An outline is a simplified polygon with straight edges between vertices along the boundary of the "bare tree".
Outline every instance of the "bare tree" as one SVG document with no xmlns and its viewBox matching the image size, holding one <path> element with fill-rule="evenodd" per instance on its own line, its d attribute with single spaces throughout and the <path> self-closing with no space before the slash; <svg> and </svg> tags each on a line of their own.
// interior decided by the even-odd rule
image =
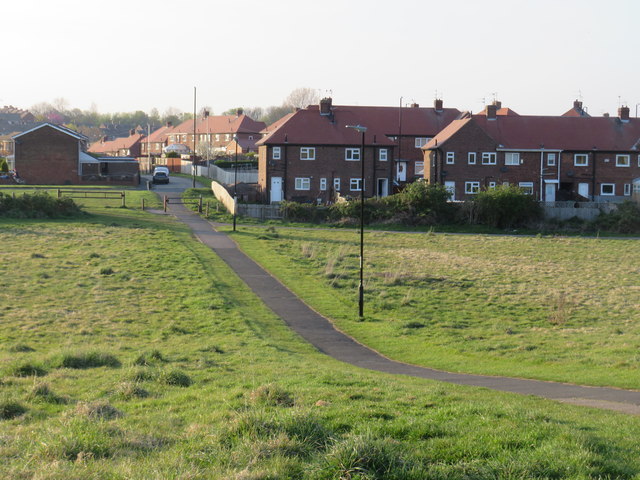
<svg viewBox="0 0 640 480">
<path fill-rule="evenodd" d="M 299 108 L 305 108 L 309 105 L 317 104 L 320 97 L 318 91 L 314 89 L 306 87 L 298 88 L 292 91 L 283 102 L 283 106 L 288 107 L 292 110 Z"/>
</svg>

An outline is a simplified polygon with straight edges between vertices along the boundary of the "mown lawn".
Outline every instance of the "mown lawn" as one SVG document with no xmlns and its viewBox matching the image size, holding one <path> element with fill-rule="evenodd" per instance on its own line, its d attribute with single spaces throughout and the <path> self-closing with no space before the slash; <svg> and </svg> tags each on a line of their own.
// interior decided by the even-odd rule
<svg viewBox="0 0 640 480">
<path fill-rule="evenodd" d="M 415 234 L 365 232 L 365 319 L 360 322 L 357 315 L 357 287 L 359 263 L 359 234 L 355 231 L 306 229 L 266 229 L 243 226 L 234 236 L 243 249 L 278 277 L 307 302 L 334 321 L 342 329 L 364 343 L 395 359 L 448 370 L 545 379 L 592 385 L 607 385 L 638 389 L 640 384 L 640 242 L 634 239 L 488 236 L 483 235 Z"/>
<path fill-rule="evenodd" d="M 0 240 L 4 258 L 0 265 L 0 478 L 75 479 L 297 479 L 640 478 L 640 457 L 637 446 L 640 418 L 525 397 L 359 370 L 324 357 L 294 335 L 246 289 L 219 259 L 170 218 L 127 209 L 95 209 L 93 215 L 73 221 L 0 220 Z"/>
</svg>

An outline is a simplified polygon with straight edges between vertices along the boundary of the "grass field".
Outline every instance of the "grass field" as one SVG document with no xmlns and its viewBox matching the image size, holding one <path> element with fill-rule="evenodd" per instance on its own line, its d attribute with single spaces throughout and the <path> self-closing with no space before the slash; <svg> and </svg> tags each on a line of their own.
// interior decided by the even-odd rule
<svg viewBox="0 0 640 480">
<path fill-rule="evenodd" d="M 219 259 L 169 218 L 129 209 L 91 207 L 91 216 L 72 221 L 0 220 L 0 240 L 5 258 L 0 264 L 0 478 L 73 479 L 328 479 L 640 478 L 640 457 L 637 446 L 640 418 L 525 397 L 364 371 L 327 359 L 293 334 L 246 289 Z"/>
<path fill-rule="evenodd" d="M 355 231 L 333 230 L 266 229 L 243 226 L 234 237 L 245 250 L 310 304 L 336 322 L 338 327 L 388 356 L 411 363 L 458 371 L 526 377 L 584 384 L 640 388 L 640 241 L 632 239 L 486 236 L 476 235 L 408 234 L 367 232 L 365 238 L 365 320 L 360 322 L 357 316 L 357 286 L 359 263 L 359 234 Z"/>
</svg>

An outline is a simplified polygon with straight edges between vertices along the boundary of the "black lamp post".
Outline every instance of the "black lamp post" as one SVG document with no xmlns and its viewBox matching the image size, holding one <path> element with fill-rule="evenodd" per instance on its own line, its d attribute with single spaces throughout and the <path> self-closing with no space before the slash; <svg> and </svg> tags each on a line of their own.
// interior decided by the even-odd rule
<svg viewBox="0 0 640 480">
<path fill-rule="evenodd" d="M 364 262 L 364 206 L 365 184 L 364 154 L 365 138 L 365 134 L 367 127 L 359 125 L 347 125 L 346 128 L 351 128 L 356 130 L 361 133 L 361 147 L 360 151 L 361 171 L 361 180 L 360 184 L 361 188 L 360 229 L 360 251 L 359 292 L 359 317 L 363 318 L 364 296 L 363 276 Z"/>
<path fill-rule="evenodd" d="M 238 201 L 237 200 L 237 183 L 238 161 L 238 139 L 237 135 L 234 136 L 235 146 L 235 150 L 234 173 L 234 201 L 233 224 L 233 231 L 236 231 L 236 221 Z"/>
</svg>

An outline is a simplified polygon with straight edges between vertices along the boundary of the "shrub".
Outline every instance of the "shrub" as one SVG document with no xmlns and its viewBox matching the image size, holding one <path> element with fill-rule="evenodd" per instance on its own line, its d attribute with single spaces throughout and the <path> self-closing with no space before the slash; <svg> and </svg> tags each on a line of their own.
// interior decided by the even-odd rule
<svg viewBox="0 0 640 480">
<path fill-rule="evenodd" d="M 22 415 L 27 412 L 27 409 L 17 402 L 12 400 L 0 400 L 0 420 L 7 420 L 15 418 Z"/>
<path fill-rule="evenodd" d="M 394 201 L 401 210 L 406 213 L 413 223 L 432 223 L 448 221 L 453 217 L 454 207 L 450 202 L 451 194 L 444 185 L 438 184 L 432 184 L 422 181 L 418 181 L 409 184 L 399 193 L 395 197 Z"/>
<path fill-rule="evenodd" d="M 327 212 L 325 207 L 310 203 L 301 203 L 286 201 L 281 202 L 281 208 L 283 212 L 284 216 L 287 220 L 302 222 L 314 222 L 318 223 L 327 220 Z"/>
<path fill-rule="evenodd" d="M 2 157 L 0 157 L 0 173 L 5 173 L 9 172 L 9 167 L 6 158 Z"/>
<path fill-rule="evenodd" d="M 24 194 L 13 197 L 13 196 L 0 193 L 0 216 L 12 218 L 51 218 L 77 216 L 83 213 L 71 198 L 55 198 L 45 193 Z"/>
<path fill-rule="evenodd" d="M 102 367 L 107 367 L 116 368 L 121 366 L 120 361 L 115 356 L 97 351 L 96 351 L 77 354 L 63 354 L 57 366 L 61 368 L 82 369 Z"/>
<path fill-rule="evenodd" d="M 541 208 L 533 195 L 526 194 L 523 189 L 512 185 L 500 185 L 495 188 L 479 192 L 470 203 L 472 207 L 468 210 L 470 223 L 479 223 L 498 228 L 509 228 L 521 226 L 541 218 L 542 212 Z"/>
<path fill-rule="evenodd" d="M 610 213 L 606 214 L 602 213 L 592 224 L 593 229 L 598 229 L 612 232 L 628 234 L 635 234 L 640 233 L 640 206 L 630 201 L 626 201 L 618 205 L 617 209 Z"/>
</svg>

